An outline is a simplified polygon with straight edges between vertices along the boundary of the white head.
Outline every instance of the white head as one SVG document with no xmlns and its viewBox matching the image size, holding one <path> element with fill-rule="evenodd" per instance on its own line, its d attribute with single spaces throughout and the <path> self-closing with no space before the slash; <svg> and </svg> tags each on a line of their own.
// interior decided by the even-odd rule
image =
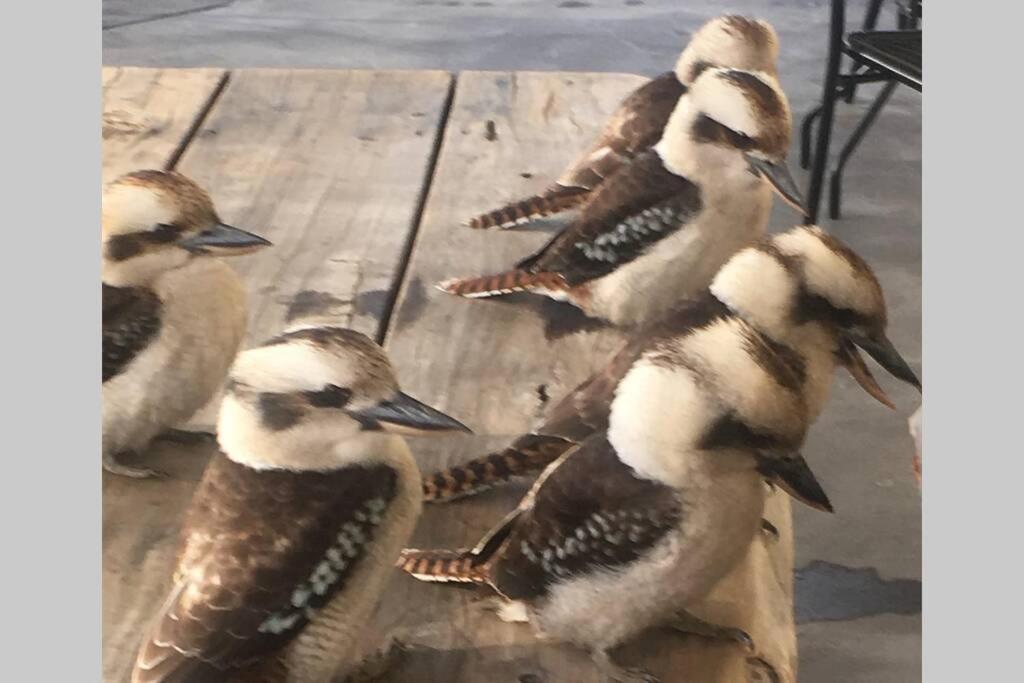
<svg viewBox="0 0 1024 683">
<path fill-rule="evenodd" d="M 686 97 L 680 99 L 666 126 L 663 136 L 655 148 L 668 168 L 678 174 L 704 183 L 709 187 L 755 187 L 758 183 L 767 182 L 787 201 L 803 212 L 800 193 L 785 163 L 791 139 L 791 116 L 787 98 L 775 78 L 768 73 L 716 68 L 706 70 L 697 78 Z"/>
<path fill-rule="evenodd" d="M 191 180 L 175 172 L 147 170 L 130 173 L 112 182 L 104 189 L 102 215 L 103 282 L 116 286 L 146 285 L 161 274 L 184 265 L 194 257 L 217 255 L 241 255 L 271 244 L 263 238 L 226 225 L 221 222 L 207 193 Z"/>
<path fill-rule="evenodd" d="M 675 72 L 679 81 L 685 85 L 690 85 L 705 69 L 718 67 L 775 73 L 779 50 L 778 37 L 773 27 L 766 21 L 735 15 L 726 15 L 710 20 L 694 33 L 688 45 L 681 54 L 675 67 Z"/>
<path fill-rule="evenodd" d="M 256 468 L 307 469 L 329 469 L 377 458 L 390 458 L 393 434 L 468 430 L 464 425 L 401 392 L 392 367 L 383 350 L 365 335 L 339 327 L 302 325 L 287 329 L 285 333 L 239 355 L 231 369 L 218 420 L 218 440 L 225 453 L 234 460 Z"/>
<path fill-rule="evenodd" d="M 848 247 L 816 226 L 799 226 L 739 252 L 722 267 L 710 286 L 711 293 L 770 337 L 782 343 L 813 339 L 828 344 L 837 361 L 844 365 L 870 394 L 887 405 L 891 403 L 871 376 L 855 348 L 861 347 L 895 377 L 921 388 L 917 378 L 886 336 L 887 310 L 881 286 L 868 264 Z"/>
</svg>

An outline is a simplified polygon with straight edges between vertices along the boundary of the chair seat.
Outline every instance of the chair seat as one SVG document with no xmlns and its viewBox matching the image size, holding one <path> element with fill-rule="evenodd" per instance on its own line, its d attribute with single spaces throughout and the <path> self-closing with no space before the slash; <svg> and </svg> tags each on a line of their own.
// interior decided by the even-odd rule
<svg viewBox="0 0 1024 683">
<path fill-rule="evenodd" d="M 853 32 L 846 36 L 847 51 L 854 58 L 868 65 L 891 73 L 908 85 L 918 90 L 922 88 L 922 30 L 901 30 L 897 31 L 875 31 Z"/>
</svg>

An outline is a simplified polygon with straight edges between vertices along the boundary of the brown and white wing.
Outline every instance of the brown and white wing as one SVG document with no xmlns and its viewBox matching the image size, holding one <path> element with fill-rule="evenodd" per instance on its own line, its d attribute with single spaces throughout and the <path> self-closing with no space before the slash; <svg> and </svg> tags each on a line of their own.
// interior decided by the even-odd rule
<svg viewBox="0 0 1024 683">
<path fill-rule="evenodd" d="M 589 439 L 548 469 L 535 485 L 516 514 L 511 516 L 503 528 L 491 533 L 490 540 L 478 553 L 477 563 L 489 565 L 490 584 L 509 599 L 531 599 L 545 595 L 554 584 L 600 571 L 625 567 L 639 559 L 677 526 L 682 516 L 681 502 L 673 490 L 650 480 L 639 478 L 619 459 L 603 434 Z M 500 547 L 496 547 L 495 539 L 501 539 Z"/>
<path fill-rule="evenodd" d="M 262 660 L 288 643 L 324 605 L 339 593 L 362 557 L 396 491 L 396 475 L 388 466 L 352 467 L 325 473 L 300 473 L 250 470 L 219 455 L 210 463 L 190 508 L 183 532 L 183 544 L 174 586 L 138 652 L 132 683 L 219 681 Z"/>
<path fill-rule="evenodd" d="M 531 273 L 556 273 L 572 286 L 603 276 L 644 254 L 660 241 L 682 229 L 702 207 L 700 192 L 696 185 L 666 169 L 659 156 L 651 149 L 640 154 L 601 185 L 573 223 L 535 254 L 517 264 L 519 270 Z"/>
<path fill-rule="evenodd" d="M 161 301 L 153 291 L 144 288 L 118 287 L 102 284 L 102 375 L 104 383 L 124 371 L 134 358 L 156 339 L 161 326 Z"/>
<path fill-rule="evenodd" d="M 640 152 L 650 148 L 661 139 L 668 119 L 686 88 L 677 78 L 674 72 L 667 72 L 658 76 L 634 91 L 624 100 L 605 126 L 598 139 L 580 159 L 564 172 L 556 183 L 561 186 L 594 189 Z"/>
</svg>

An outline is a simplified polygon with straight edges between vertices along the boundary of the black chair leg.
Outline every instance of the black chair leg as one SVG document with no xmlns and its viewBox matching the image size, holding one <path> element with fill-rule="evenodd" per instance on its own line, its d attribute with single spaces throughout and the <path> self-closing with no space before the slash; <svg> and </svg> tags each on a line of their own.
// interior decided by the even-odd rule
<svg viewBox="0 0 1024 683">
<path fill-rule="evenodd" d="M 808 169 L 811 164 L 811 148 L 814 126 L 814 122 L 820 115 L 822 111 L 823 105 L 819 105 L 806 114 L 801 125 L 800 166 L 804 169 Z"/>
<path fill-rule="evenodd" d="M 830 218 L 837 220 L 840 216 L 840 209 L 842 176 L 847 162 L 865 135 L 892 94 L 898 84 L 896 81 L 890 81 L 885 84 L 841 151 L 838 160 L 836 167 L 830 178 L 830 195 L 829 208 Z"/>
<path fill-rule="evenodd" d="M 809 189 L 807 195 L 807 213 L 805 217 L 805 224 L 816 223 L 820 202 L 825 169 L 828 162 L 828 153 L 832 127 L 837 84 L 845 20 L 845 0 L 833 0 L 830 25 L 829 50 L 824 79 L 821 111 Z"/>
</svg>

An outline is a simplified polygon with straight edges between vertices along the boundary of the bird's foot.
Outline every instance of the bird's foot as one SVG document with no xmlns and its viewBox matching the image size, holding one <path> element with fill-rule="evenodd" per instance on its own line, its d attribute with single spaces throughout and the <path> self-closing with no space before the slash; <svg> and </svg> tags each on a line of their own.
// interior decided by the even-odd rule
<svg viewBox="0 0 1024 683">
<path fill-rule="evenodd" d="M 216 434 L 211 432 L 176 429 L 169 429 L 162 432 L 155 437 L 155 440 L 179 444 L 189 446 L 198 445 L 216 440 Z"/>
<path fill-rule="evenodd" d="M 748 683 L 781 683 L 782 680 L 775 668 L 761 657 L 752 657 L 747 659 Z"/>
<path fill-rule="evenodd" d="M 765 536 L 774 540 L 778 540 L 780 535 L 778 528 L 773 523 L 766 519 L 761 519 L 761 531 Z"/>
<path fill-rule="evenodd" d="M 136 479 L 157 478 L 162 478 L 167 475 L 162 471 L 146 467 L 136 466 L 126 464 L 121 461 L 121 457 L 134 455 L 132 453 L 126 452 L 116 456 L 113 454 L 104 454 L 103 459 L 103 468 L 110 473 L 117 475 Z"/>
<path fill-rule="evenodd" d="M 738 628 L 722 626 L 706 622 L 684 610 L 676 613 L 673 619 L 666 626 L 680 633 L 696 635 L 708 638 L 734 641 L 740 644 L 752 655 L 755 650 L 753 639 L 744 631 Z"/>
<path fill-rule="evenodd" d="M 388 638 L 385 645 L 364 659 L 357 669 L 351 673 L 344 679 L 344 683 L 370 683 L 377 680 L 385 674 L 401 660 L 409 650 L 408 646 L 403 642 L 393 636 Z"/>
<path fill-rule="evenodd" d="M 659 683 L 659 678 L 641 668 L 629 668 L 620 666 L 614 662 L 606 652 L 602 650 L 592 653 L 592 659 L 603 676 L 611 683 Z"/>
<path fill-rule="evenodd" d="M 473 602 L 474 607 L 482 611 L 495 614 L 498 618 L 507 623 L 529 623 L 529 614 L 524 603 L 517 601 L 510 601 L 500 596 L 487 596 Z"/>
</svg>

